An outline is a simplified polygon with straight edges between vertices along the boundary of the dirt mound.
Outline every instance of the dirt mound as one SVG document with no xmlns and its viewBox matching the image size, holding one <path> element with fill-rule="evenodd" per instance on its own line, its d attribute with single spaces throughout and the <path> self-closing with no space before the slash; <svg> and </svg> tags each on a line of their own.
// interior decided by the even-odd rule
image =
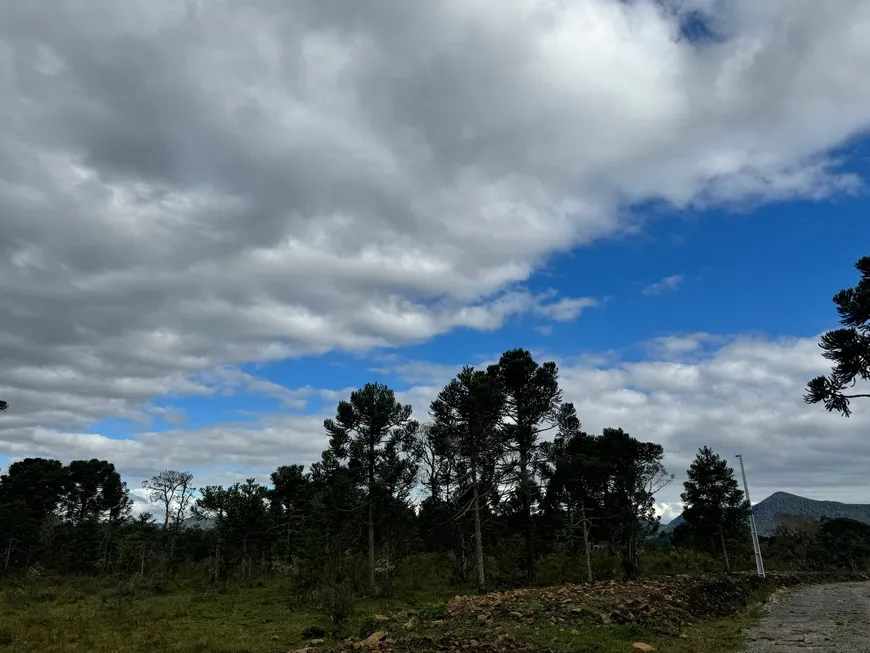
<svg viewBox="0 0 870 653">
<path fill-rule="evenodd" d="M 609 624 L 636 623 L 663 634 L 676 633 L 688 623 L 731 615 L 744 607 L 757 591 L 766 588 L 779 588 L 841 579 L 824 574 L 773 573 L 762 579 L 753 574 L 690 577 L 682 576 L 633 582 L 612 581 L 552 588 L 527 588 L 476 596 L 458 596 L 449 602 L 447 609 L 451 617 L 457 619 L 473 618 L 479 621 L 504 620 L 528 621 L 545 619 L 553 623 L 588 623 Z"/>
<path fill-rule="evenodd" d="M 545 588 L 528 588 L 478 595 L 457 596 L 448 603 L 444 620 L 419 620 L 404 613 L 385 618 L 380 625 L 383 629 L 365 640 L 346 644 L 344 651 L 376 650 L 382 653 L 430 653 L 450 651 L 470 653 L 543 653 L 548 650 L 517 640 L 523 626 L 536 627 L 547 624 L 567 629 L 614 624 L 638 624 L 664 635 L 677 635 L 693 622 L 729 616 L 743 608 L 760 591 L 806 584 L 851 580 L 869 580 L 869 576 L 795 573 L 771 573 L 763 580 L 752 574 L 741 574 L 710 576 L 680 576 L 633 582 L 613 581 Z"/>
</svg>

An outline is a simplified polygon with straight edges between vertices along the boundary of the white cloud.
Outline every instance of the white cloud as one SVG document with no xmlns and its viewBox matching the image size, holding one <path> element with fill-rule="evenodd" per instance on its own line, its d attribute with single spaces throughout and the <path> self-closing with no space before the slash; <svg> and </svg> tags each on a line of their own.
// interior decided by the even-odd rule
<svg viewBox="0 0 870 653">
<path fill-rule="evenodd" d="M 682 513 L 682 505 L 681 501 L 676 503 L 656 503 L 654 506 L 655 514 L 660 518 L 660 522 L 663 526 L 667 524 Z"/>
<path fill-rule="evenodd" d="M 563 298 L 555 302 L 537 306 L 535 310 L 539 314 L 560 322 L 566 322 L 574 320 L 580 315 L 584 308 L 594 307 L 598 306 L 598 301 L 593 298 Z"/>
<path fill-rule="evenodd" d="M 702 4 L 722 40 L 702 45 L 678 38 L 679 16 L 650 2 L 450 0 L 422 5 L 386 0 L 359 5 L 331 0 L 182 4 L 168 0 L 100 5 L 60 0 L 51 3 L 7 1 L 0 8 L 0 301 L 5 313 L 0 329 L 0 395 L 13 406 L 0 425 L 2 448 L 17 451 L 49 433 L 82 432 L 108 416 L 150 421 L 149 402 L 168 393 L 208 396 L 221 391 L 198 377 L 222 366 L 338 350 L 357 351 L 420 342 L 461 327 L 492 332 L 515 315 L 532 312 L 568 320 L 583 308 L 575 298 L 536 298 L 522 286 L 554 254 L 638 227 L 630 205 L 650 199 L 684 208 L 852 192 L 860 180 L 841 171 L 832 152 L 870 127 L 870 6 L 862 0 L 742 0 Z M 305 404 L 301 389 L 281 398 L 291 407 Z"/>
<path fill-rule="evenodd" d="M 647 285 L 642 290 L 643 295 L 658 295 L 667 292 L 676 290 L 683 280 L 683 275 L 672 275 L 664 278 L 657 282 Z"/>
<path fill-rule="evenodd" d="M 683 357 L 698 351 L 706 344 L 722 344 L 729 339 L 704 332 L 666 336 L 655 338 L 646 344 L 651 354 L 666 357 L 676 356 Z"/>
</svg>

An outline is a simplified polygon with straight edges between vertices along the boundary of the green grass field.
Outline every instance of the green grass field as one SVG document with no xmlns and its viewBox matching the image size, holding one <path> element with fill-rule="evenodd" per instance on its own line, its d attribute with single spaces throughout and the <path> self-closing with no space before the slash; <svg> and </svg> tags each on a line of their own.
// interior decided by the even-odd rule
<svg viewBox="0 0 870 653">
<path fill-rule="evenodd" d="M 131 583 L 109 586 L 85 579 L 52 583 L 24 584 L 6 583 L 0 590 L 0 651 L 7 653 L 161 653 L 284 653 L 303 646 L 302 630 L 315 624 L 330 630 L 329 614 L 314 607 L 314 602 L 297 599 L 285 584 L 279 581 L 236 583 L 219 587 L 134 587 Z M 497 630 L 509 633 L 517 641 L 551 649 L 555 653 L 634 651 L 631 644 L 640 641 L 653 645 L 657 650 L 681 653 L 726 653 L 740 650 L 741 632 L 753 619 L 751 612 L 732 619 L 705 623 L 691 628 L 677 638 L 662 638 L 632 626 L 558 627 L 552 624 L 506 624 Z M 450 597 L 446 588 L 428 593 L 414 592 L 390 599 L 352 601 L 352 614 L 343 635 L 364 636 L 374 627 L 373 616 L 407 610 L 437 611 L 438 603 Z M 454 626 L 424 624 L 413 633 L 437 636 L 447 628 L 456 635 Z M 484 641 L 488 634 L 472 625 L 462 626 L 461 637 Z M 327 636 L 326 641 L 317 648 L 327 651 L 345 644 L 341 638 Z M 407 631 L 395 633 L 397 651 Z"/>
</svg>

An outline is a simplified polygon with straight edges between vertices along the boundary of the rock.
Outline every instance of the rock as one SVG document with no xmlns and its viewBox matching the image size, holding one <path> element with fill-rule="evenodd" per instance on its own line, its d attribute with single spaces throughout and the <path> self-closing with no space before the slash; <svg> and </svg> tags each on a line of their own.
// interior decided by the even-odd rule
<svg viewBox="0 0 870 653">
<path fill-rule="evenodd" d="M 326 641 L 322 638 L 317 638 L 309 641 L 309 644 L 314 645 L 319 645 L 324 643 Z"/>
<path fill-rule="evenodd" d="M 358 642 L 353 646 L 356 648 L 375 648 L 379 646 L 380 642 L 386 638 L 387 634 L 385 631 L 377 631 L 365 639 Z"/>
<path fill-rule="evenodd" d="M 488 620 L 491 619 L 491 615 L 487 613 L 483 614 L 478 615 L 478 621 L 479 621 L 483 622 Z"/>
<path fill-rule="evenodd" d="M 387 622 L 390 620 L 389 617 L 381 614 L 376 614 L 375 613 L 374 618 L 376 622 L 381 623 Z"/>
<path fill-rule="evenodd" d="M 634 648 L 641 651 L 650 652 L 657 650 L 650 645 L 642 642 L 636 642 L 632 644 L 633 649 Z"/>
<path fill-rule="evenodd" d="M 404 626 L 406 630 L 413 630 L 415 626 L 415 622 L 413 618 L 407 622 Z"/>
</svg>

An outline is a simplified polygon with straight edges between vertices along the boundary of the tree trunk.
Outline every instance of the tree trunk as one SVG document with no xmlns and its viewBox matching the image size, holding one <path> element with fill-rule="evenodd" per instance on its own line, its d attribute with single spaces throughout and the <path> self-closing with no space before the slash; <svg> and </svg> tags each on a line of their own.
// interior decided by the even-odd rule
<svg viewBox="0 0 870 653">
<path fill-rule="evenodd" d="M 525 446 L 521 444 L 520 449 L 520 475 L 521 497 L 523 515 L 525 523 L 525 530 L 524 534 L 525 542 L 525 564 L 528 584 L 532 584 L 534 577 L 533 527 L 531 514 L 530 483 L 528 475 L 528 452 Z"/>
<path fill-rule="evenodd" d="M 218 518 L 215 523 L 216 537 L 215 562 L 215 569 L 214 580 L 216 584 L 219 581 L 220 565 L 220 546 L 221 544 L 220 527 L 223 515 L 222 512 L 218 512 Z"/>
<path fill-rule="evenodd" d="M 8 571 L 11 555 L 13 542 L 13 538 L 10 537 L 6 553 L 4 571 Z"/>
<path fill-rule="evenodd" d="M 457 543 L 457 550 L 453 557 L 453 582 L 457 585 L 463 585 L 467 579 L 467 560 L 466 543 L 464 533 L 461 529 L 455 529 L 455 536 Z M 454 520 L 454 527 L 456 522 Z"/>
<path fill-rule="evenodd" d="M 369 576 L 370 589 L 374 594 L 376 591 L 375 556 L 375 541 L 374 518 L 374 508 L 370 490 L 368 504 L 368 554 Z"/>
<path fill-rule="evenodd" d="M 290 564 L 294 557 L 290 555 L 290 550 L 291 534 L 292 532 L 290 524 L 290 505 L 288 502 L 287 507 L 287 564 Z"/>
<path fill-rule="evenodd" d="M 472 481 L 474 522 L 475 536 L 475 548 L 478 584 L 478 589 L 482 592 L 485 588 L 485 579 L 484 562 L 480 516 L 480 507 L 476 468 L 472 463 Z"/>
<path fill-rule="evenodd" d="M 636 580 L 639 575 L 639 552 L 637 548 L 637 529 L 636 518 L 633 518 L 628 529 L 627 550 L 624 560 L 624 569 L 627 580 Z M 637 511 L 635 509 L 632 514 L 636 515 Z"/>
<path fill-rule="evenodd" d="M 373 496 L 375 456 L 374 443 L 370 441 L 368 456 L 368 544 L 368 556 L 370 589 L 373 594 L 377 592 L 375 566 L 375 539 L 374 516 L 374 500 Z"/>
<path fill-rule="evenodd" d="M 727 551 L 726 544 L 723 531 L 720 525 L 719 533 L 721 545 L 727 573 L 731 573 L 730 563 Z"/>
<path fill-rule="evenodd" d="M 215 560 L 214 581 L 216 584 L 219 580 L 220 560 L 220 540 L 219 537 L 216 543 L 215 556 Z"/>
<path fill-rule="evenodd" d="M 586 561 L 587 573 L 587 580 L 591 583 L 593 580 L 591 561 L 591 556 L 589 542 L 589 530 L 585 507 L 585 499 L 581 499 L 581 515 L 583 532 L 584 548 L 584 552 Z"/>
</svg>

